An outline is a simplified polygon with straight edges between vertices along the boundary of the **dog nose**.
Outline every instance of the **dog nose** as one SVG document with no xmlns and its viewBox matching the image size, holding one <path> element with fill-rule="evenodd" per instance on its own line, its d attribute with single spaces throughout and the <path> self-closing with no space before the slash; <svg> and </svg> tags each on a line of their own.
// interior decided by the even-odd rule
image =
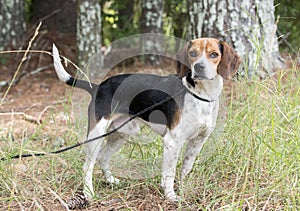
<svg viewBox="0 0 300 211">
<path fill-rule="evenodd" d="M 206 66 L 204 62 L 198 62 L 200 63 L 196 63 L 194 67 L 195 70 L 197 71 L 201 71 L 205 70 Z"/>
</svg>

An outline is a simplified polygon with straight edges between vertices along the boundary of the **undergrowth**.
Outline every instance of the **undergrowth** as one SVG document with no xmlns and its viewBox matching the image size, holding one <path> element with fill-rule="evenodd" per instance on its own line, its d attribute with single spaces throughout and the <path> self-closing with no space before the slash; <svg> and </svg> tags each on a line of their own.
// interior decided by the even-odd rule
<svg viewBox="0 0 300 211">
<path fill-rule="evenodd" d="M 262 81 L 243 81 L 233 87 L 230 103 L 228 107 L 229 112 L 224 130 L 220 136 L 215 139 L 209 141 L 202 152 L 190 178 L 194 182 L 185 181 L 185 194 L 188 200 L 198 204 L 200 208 L 211 210 L 219 209 L 234 210 L 296 210 L 300 208 L 300 185 L 299 181 L 300 161 L 300 107 L 299 103 L 300 83 L 299 71 L 295 68 L 291 70 L 279 71 L 276 76 Z M 197 187 L 196 191 L 191 187 Z"/>
</svg>

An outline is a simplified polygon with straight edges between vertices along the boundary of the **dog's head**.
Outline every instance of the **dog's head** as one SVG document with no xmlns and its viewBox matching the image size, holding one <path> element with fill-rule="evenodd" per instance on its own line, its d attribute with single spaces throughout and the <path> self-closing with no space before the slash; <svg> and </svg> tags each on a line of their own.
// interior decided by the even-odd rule
<svg viewBox="0 0 300 211">
<path fill-rule="evenodd" d="M 225 79 L 232 77 L 236 73 L 241 62 L 241 59 L 232 48 L 226 42 L 222 41 L 212 38 L 200 38 L 193 40 L 189 41 L 176 55 L 177 67 L 177 73 L 180 78 L 182 78 L 187 75 L 187 73 L 191 72 L 191 78 L 194 80 L 212 80 L 219 74 Z"/>
</svg>

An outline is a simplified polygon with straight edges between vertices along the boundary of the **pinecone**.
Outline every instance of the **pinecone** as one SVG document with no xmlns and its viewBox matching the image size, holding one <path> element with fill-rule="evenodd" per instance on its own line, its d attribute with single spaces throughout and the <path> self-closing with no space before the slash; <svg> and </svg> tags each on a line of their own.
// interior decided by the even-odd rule
<svg viewBox="0 0 300 211">
<path fill-rule="evenodd" d="M 69 200 L 67 204 L 69 209 L 73 210 L 76 209 L 83 209 L 89 206 L 89 203 L 86 197 L 83 193 L 75 193 L 75 195 L 71 198 Z"/>
</svg>

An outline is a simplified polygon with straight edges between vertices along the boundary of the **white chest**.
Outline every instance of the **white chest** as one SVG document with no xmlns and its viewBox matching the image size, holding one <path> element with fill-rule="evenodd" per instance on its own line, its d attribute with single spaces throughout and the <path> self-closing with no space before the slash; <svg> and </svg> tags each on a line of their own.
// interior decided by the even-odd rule
<svg viewBox="0 0 300 211">
<path fill-rule="evenodd" d="M 205 137 L 210 135 L 214 128 L 215 128 L 217 116 L 218 112 L 219 104 L 218 100 L 213 102 L 207 102 L 201 101 L 197 99 L 190 95 L 186 95 L 184 103 L 184 107 L 182 108 L 182 112 L 181 119 L 178 125 L 178 131 L 182 131 L 185 134 L 187 134 L 185 138 L 192 138 L 201 135 Z"/>
</svg>

